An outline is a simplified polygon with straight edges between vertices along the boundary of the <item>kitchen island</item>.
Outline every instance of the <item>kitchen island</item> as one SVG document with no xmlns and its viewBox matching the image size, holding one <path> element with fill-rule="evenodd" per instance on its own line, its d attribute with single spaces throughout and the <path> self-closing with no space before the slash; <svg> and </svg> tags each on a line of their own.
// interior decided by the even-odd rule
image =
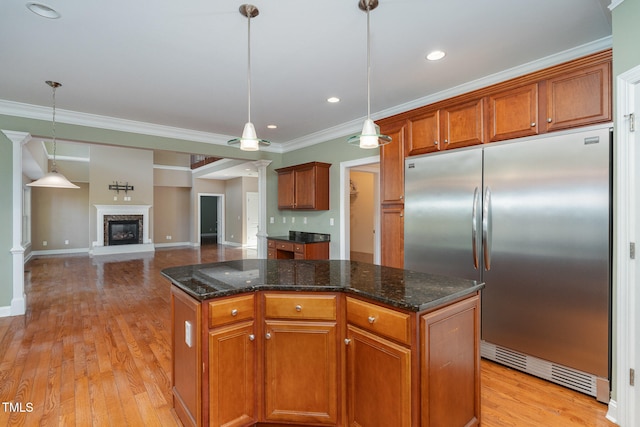
<svg viewBox="0 0 640 427">
<path fill-rule="evenodd" d="M 176 267 L 163 270 L 162 274 L 171 281 L 172 321 L 172 381 L 175 412 L 184 425 L 202 426 L 301 425 L 330 426 L 358 425 L 363 426 L 470 426 L 480 424 L 479 297 L 483 284 L 468 280 L 415 272 L 363 263 L 333 260 L 262 260 L 252 259 Z"/>
</svg>

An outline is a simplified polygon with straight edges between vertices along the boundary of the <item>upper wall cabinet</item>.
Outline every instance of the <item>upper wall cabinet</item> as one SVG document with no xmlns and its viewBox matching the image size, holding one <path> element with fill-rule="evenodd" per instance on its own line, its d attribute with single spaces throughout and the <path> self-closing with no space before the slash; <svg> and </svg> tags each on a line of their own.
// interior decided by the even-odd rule
<svg viewBox="0 0 640 427">
<path fill-rule="evenodd" d="M 489 97 L 490 127 L 490 141 L 496 141 L 521 137 L 534 135 L 538 134 L 538 83 L 534 83 L 494 94 Z"/>
<path fill-rule="evenodd" d="M 587 125 L 593 123 L 611 121 L 611 84 L 610 63 L 603 63 L 564 74 L 546 81 L 547 109 L 546 113 L 547 131 L 551 131 Z"/>
<path fill-rule="evenodd" d="M 381 127 L 388 123 L 407 122 L 408 130 L 405 145 L 405 155 L 409 156 L 534 135 L 560 130 L 612 121 L 611 95 L 612 91 L 611 70 L 612 52 L 607 50 L 532 73 L 377 121 Z"/>
<path fill-rule="evenodd" d="M 329 210 L 329 169 L 332 164 L 317 162 L 310 162 L 303 164 L 281 168 L 275 170 L 278 174 L 278 209 L 307 210 Z"/>
<path fill-rule="evenodd" d="M 382 204 L 387 204 L 404 203 L 404 164 L 407 127 L 407 122 L 403 120 L 398 122 L 386 123 L 380 126 L 380 132 L 387 135 L 392 138 L 391 142 L 381 147 L 380 150 L 381 175 L 380 180 L 380 199 Z"/>
</svg>

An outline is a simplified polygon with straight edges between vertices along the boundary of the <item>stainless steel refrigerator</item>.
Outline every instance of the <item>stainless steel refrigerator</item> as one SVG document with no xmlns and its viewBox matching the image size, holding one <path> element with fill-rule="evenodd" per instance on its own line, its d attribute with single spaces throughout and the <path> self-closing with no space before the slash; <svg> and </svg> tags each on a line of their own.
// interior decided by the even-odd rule
<svg viewBox="0 0 640 427">
<path fill-rule="evenodd" d="M 611 160 L 611 129 L 601 126 L 581 130 L 466 149 L 407 158 L 405 162 L 405 268 L 485 281 L 482 297 L 482 356 L 594 396 L 608 403 L 610 370 Z"/>
</svg>

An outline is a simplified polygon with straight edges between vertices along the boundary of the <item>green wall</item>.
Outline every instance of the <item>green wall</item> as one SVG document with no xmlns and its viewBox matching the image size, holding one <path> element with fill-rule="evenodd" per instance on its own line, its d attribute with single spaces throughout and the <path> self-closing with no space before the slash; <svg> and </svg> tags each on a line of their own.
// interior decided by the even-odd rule
<svg viewBox="0 0 640 427">
<path fill-rule="evenodd" d="M 614 9 L 612 14 L 613 26 L 613 71 L 614 79 L 618 75 L 635 67 L 640 64 L 640 50 L 638 43 L 640 40 L 640 0 L 625 0 L 623 3 Z"/>
</svg>

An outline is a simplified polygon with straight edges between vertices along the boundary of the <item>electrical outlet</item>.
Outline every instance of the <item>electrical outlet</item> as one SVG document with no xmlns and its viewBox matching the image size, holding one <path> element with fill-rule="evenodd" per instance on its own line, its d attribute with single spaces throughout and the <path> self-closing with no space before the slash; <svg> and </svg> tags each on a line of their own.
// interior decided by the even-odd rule
<svg viewBox="0 0 640 427">
<path fill-rule="evenodd" d="M 291 223 L 294 224 L 295 222 L 295 217 L 292 217 L 291 219 Z"/>
<path fill-rule="evenodd" d="M 69 245 L 69 240 L 64 240 L 64 244 L 67 245 Z"/>
<path fill-rule="evenodd" d="M 306 224 L 307 224 L 307 217 L 303 217 L 303 223 Z"/>
<path fill-rule="evenodd" d="M 113 198 L 114 201 L 117 201 L 118 199 L 117 195 L 116 197 L 115 195 Z"/>
<path fill-rule="evenodd" d="M 192 347 L 192 326 L 191 322 L 187 321 L 185 321 L 185 342 L 188 347 Z"/>
<path fill-rule="evenodd" d="M 286 222 L 286 217 L 282 217 L 282 223 L 285 224 Z"/>
<path fill-rule="evenodd" d="M 275 220 L 274 222 L 274 217 L 270 217 L 270 223 L 273 224 L 274 224 Z"/>
<path fill-rule="evenodd" d="M 42 246 L 47 246 L 48 244 L 48 242 L 47 241 L 43 241 L 42 244 Z"/>
<path fill-rule="evenodd" d="M 334 218 L 330 218 L 330 226 L 334 226 Z"/>
</svg>

